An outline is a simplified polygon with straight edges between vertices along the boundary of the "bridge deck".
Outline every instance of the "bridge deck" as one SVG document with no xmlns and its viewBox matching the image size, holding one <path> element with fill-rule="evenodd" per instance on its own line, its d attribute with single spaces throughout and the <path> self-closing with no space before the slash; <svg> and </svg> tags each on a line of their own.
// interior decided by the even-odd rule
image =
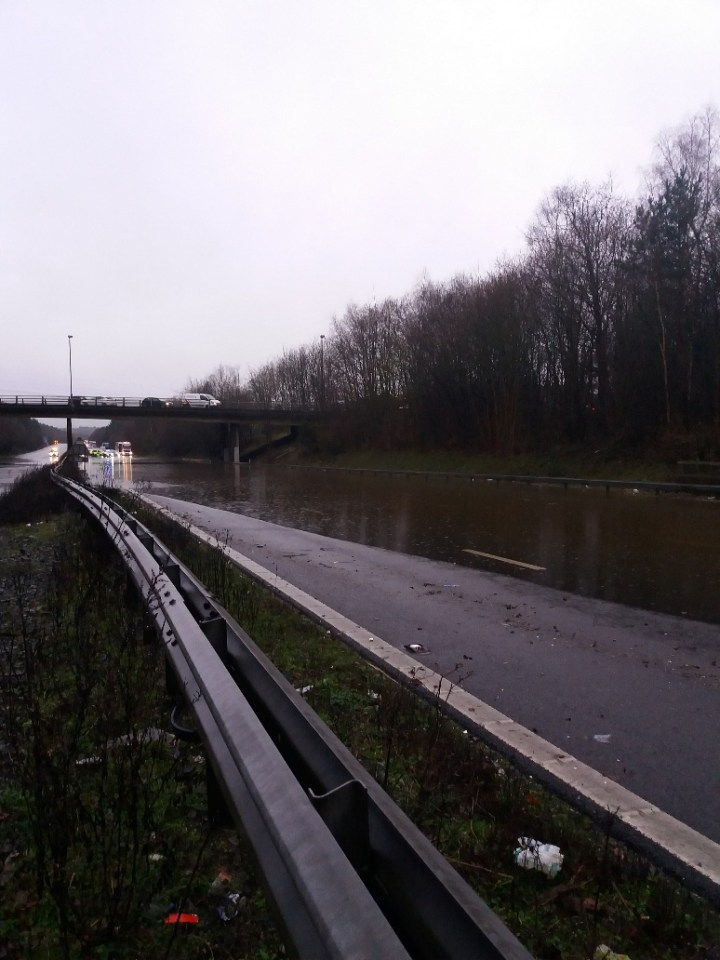
<svg viewBox="0 0 720 960">
<path fill-rule="evenodd" d="M 163 398 L 153 398 L 160 402 L 152 405 L 143 405 L 145 398 L 133 397 L 111 398 L 40 396 L 0 396 L 0 416 L 19 416 L 44 419 L 50 418 L 93 419 L 160 419 L 223 423 L 253 422 L 258 420 L 292 424 L 318 419 L 318 410 L 282 407 L 276 404 L 265 404 L 248 401 L 242 403 L 203 407 L 167 405 L 167 400 Z"/>
</svg>

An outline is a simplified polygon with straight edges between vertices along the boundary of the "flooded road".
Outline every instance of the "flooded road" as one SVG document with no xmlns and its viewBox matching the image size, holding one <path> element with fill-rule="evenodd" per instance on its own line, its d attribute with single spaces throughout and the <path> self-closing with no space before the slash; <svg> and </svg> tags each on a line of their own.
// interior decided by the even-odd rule
<svg viewBox="0 0 720 960">
<path fill-rule="evenodd" d="M 374 474 L 292 467 L 144 462 L 136 458 L 125 484 L 139 484 L 150 491 L 345 540 L 499 573 L 577 594 L 720 624 L 720 499 L 604 489 L 474 481 L 452 477 Z"/>
<path fill-rule="evenodd" d="M 137 456 L 131 461 L 112 461 L 113 482 L 130 489 L 137 486 L 149 492 L 187 500 L 309 532 L 506 575 L 571 593 L 718 624 L 720 616 L 720 499 L 618 489 L 605 489 L 475 481 L 457 477 L 373 474 L 295 467 L 149 461 Z M 50 462 L 47 449 L 0 463 L 0 492 L 20 470 Z M 101 483 L 103 463 L 90 461 L 87 470 Z"/>
<path fill-rule="evenodd" d="M 0 457 L 0 495 L 7 491 L 15 481 L 26 472 L 46 465 L 52 462 L 57 462 L 57 449 L 62 455 L 67 447 L 63 444 L 54 448 L 49 446 L 17 456 L 9 457 L 4 456 Z"/>
</svg>

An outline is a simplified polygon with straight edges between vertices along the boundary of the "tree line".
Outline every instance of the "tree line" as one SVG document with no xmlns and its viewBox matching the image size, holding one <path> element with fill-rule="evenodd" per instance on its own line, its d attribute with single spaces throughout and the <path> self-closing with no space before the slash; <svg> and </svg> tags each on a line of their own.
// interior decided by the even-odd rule
<svg viewBox="0 0 720 960">
<path fill-rule="evenodd" d="M 701 444 L 716 445 L 720 420 L 720 129 L 717 111 L 709 108 L 659 140 L 643 197 L 635 203 L 617 194 L 611 182 L 596 186 L 570 183 L 554 189 L 540 207 L 526 234 L 526 251 L 482 277 L 457 276 L 442 284 L 425 280 L 405 297 L 349 307 L 341 318 L 334 318 L 329 336 L 291 351 L 253 371 L 242 388 L 234 371 L 222 368 L 195 387 L 263 402 L 340 411 L 346 439 L 360 435 L 376 445 L 412 444 L 512 451 L 560 442 L 583 445 L 605 440 L 634 445 L 674 431 L 705 437 Z"/>
<path fill-rule="evenodd" d="M 623 449 L 662 442 L 688 455 L 720 459 L 720 117 L 711 107 L 659 138 L 640 199 L 632 200 L 617 194 L 611 181 L 599 185 L 567 183 L 546 196 L 527 230 L 524 252 L 480 277 L 460 275 L 442 283 L 424 279 L 408 295 L 362 305 L 350 304 L 343 315 L 333 319 L 329 333 L 251 371 L 245 382 L 235 367 L 221 365 L 206 378 L 188 381 L 187 391 L 210 392 L 226 402 L 249 400 L 262 404 L 325 410 L 327 416 L 319 440 L 327 448 L 364 444 L 380 448 L 429 447 L 509 453 L 566 445 Z M 145 444 L 179 454 L 201 445 L 209 455 L 218 455 L 225 442 L 219 429 L 160 424 L 143 428 Z"/>
<path fill-rule="evenodd" d="M 9 456 L 37 449 L 48 443 L 50 439 L 60 438 L 64 436 L 64 432 L 45 424 L 41 424 L 37 420 L 23 417 L 0 417 L 0 455 Z"/>
</svg>

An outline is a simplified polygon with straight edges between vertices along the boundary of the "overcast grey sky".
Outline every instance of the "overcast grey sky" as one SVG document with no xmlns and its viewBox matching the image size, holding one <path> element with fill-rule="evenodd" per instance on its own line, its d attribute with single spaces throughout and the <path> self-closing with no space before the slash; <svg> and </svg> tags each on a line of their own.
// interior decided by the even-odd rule
<svg viewBox="0 0 720 960">
<path fill-rule="evenodd" d="M 440 282 L 458 273 L 486 274 L 500 258 L 524 249 L 524 234 L 544 196 L 569 179 L 600 184 L 611 175 L 620 193 L 637 197 L 658 136 L 711 104 L 720 108 L 720 1 L 710 0 L 275 0 L 0 0 L 0 394 L 69 391 L 68 334 L 72 334 L 74 393 L 168 396 L 222 364 L 239 367 L 242 377 L 283 352 L 317 340 L 348 305 L 408 293 L 423 275 Z"/>
</svg>

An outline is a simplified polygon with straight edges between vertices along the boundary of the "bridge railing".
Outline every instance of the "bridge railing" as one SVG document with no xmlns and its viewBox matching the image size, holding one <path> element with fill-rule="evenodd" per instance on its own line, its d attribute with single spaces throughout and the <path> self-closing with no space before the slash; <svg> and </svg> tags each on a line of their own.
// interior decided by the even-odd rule
<svg viewBox="0 0 720 960">
<path fill-rule="evenodd" d="M 39 405 L 58 406 L 141 406 L 144 398 L 132 397 L 113 397 L 74 395 L 47 395 L 43 394 L 29 395 L 21 395 L 0 395 L 0 404 L 20 406 L 35 406 Z"/>
<path fill-rule="evenodd" d="M 166 397 L 116 397 L 97 395 L 49 395 L 43 394 L 13 395 L 0 395 L 0 405 L 22 407 L 55 406 L 87 409 L 95 407 L 100 408 L 108 407 L 113 413 L 118 407 L 131 408 L 143 407 L 156 408 L 184 406 L 180 397 L 176 396 Z M 226 400 L 220 402 L 219 406 L 187 405 L 192 410 L 202 409 L 220 412 L 245 411 L 272 411 L 294 413 L 314 413 L 317 409 L 311 406 L 287 404 L 277 401 Z"/>
<path fill-rule="evenodd" d="M 42 404 L 53 405 L 67 405 L 69 401 L 68 395 L 60 396 L 36 395 L 0 395 L 0 404 L 13 405 L 17 406 Z"/>
</svg>

